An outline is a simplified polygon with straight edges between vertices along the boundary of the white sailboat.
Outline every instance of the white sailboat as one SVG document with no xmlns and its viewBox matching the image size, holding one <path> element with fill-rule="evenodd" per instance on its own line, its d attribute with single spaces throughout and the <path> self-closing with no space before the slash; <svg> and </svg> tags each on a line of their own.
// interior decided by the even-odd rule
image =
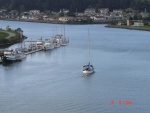
<svg viewBox="0 0 150 113">
<path fill-rule="evenodd" d="M 64 37 L 62 39 L 62 43 L 61 44 L 62 46 L 66 46 L 69 42 L 69 39 L 66 38 L 65 33 L 65 24 L 64 26 Z"/>
<path fill-rule="evenodd" d="M 52 42 L 52 43 L 56 49 L 57 48 L 60 47 L 60 46 L 62 42 L 62 35 L 57 34 L 53 37 Z"/>
<path fill-rule="evenodd" d="M 90 43 L 89 30 L 88 31 L 89 43 L 88 44 L 89 58 L 89 63 L 83 66 L 82 70 L 83 74 L 87 74 L 85 75 L 90 74 L 94 73 L 94 69 L 93 65 L 90 64 Z"/>
</svg>

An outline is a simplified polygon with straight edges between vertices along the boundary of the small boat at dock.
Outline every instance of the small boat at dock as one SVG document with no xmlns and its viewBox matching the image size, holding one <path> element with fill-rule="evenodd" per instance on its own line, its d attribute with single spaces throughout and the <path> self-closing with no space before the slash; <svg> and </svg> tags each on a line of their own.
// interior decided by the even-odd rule
<svg viewBox="0 0 150 113">
<path fill-rule="evenodd" d="M 54 49 L 54 46 L 50 40 L 46 39 L 45 44 L 44 42 L 43 48 L 45 51 Z"/>
<path fill-rule="evenodd" d="M 28 48 L 28 52 L 29 51 L 37 50 L 37 45 L 35 44 L 30 44 Z"/>
<path fill-rule="evenodd" d="M 55 45 L 53 46 L 57 48 L 60 47 L 60 46 L 62 42 L 62 35 L 57 34 L 53 37 L 52 42 L 52 44 Z"/>
<path fill-rule="evenodd" d="M 43 38 L 39 39 L 38 39 L 36 44 L 37 48 L 42 48 L 44 44 L 44 41 L 41 39 Z"/>
<path fill-rule="evenodd" d="M 2 59 L 3 62 L 11 62 L 22 61 L 25 57 L 26 59 L 26 57 L 25 53 L 24 53 L 20 51 L 16 51 L 10 50 L 12 51 L 4 51 L 4 57 Z"/>
</svg>

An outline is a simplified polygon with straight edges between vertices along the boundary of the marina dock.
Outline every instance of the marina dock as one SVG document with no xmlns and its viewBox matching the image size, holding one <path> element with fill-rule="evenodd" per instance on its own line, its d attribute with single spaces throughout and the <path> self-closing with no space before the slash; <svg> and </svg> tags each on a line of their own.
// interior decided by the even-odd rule
<svg viewBox="0 0 150 113">
<path fill-rule="evenodd" d="M 41 48 L 39 49 L 26 52 L 25 51 L 25 55 L 27 55 L 37 52 L 44 50 Z"/>
<path fill-rule="evenodd" d="M 24 41 L 27 42 L 32 43 L 26 48 L 24 47 L 23 49 L 22 45 L 20 48 L 16 48 L 11 50 L 0 50 L 0 63 L 3 63 L 3 61 L 20 61 L 28 55 L 34 53 L 41 51 L 50 51 L 54 49 L 68 44 L 69 43 L 69 39 L 68 41 L 67 39 L 62 37 L 62 35 L 56 35 L 56 37 L 51 40 L 52 41 L 48 40 L 42 41 L 42 39 L 40 39 L 37 41 Z"/>
</svg>

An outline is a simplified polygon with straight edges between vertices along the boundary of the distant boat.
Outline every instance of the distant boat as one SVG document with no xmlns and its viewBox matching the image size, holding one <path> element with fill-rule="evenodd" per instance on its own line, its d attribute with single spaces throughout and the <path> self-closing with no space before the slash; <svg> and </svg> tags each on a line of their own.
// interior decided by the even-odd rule
<svg viewBox="0 0 150 113">
<path fill-rule="evenodd" d="M 88 50 L 89 54 L 88 55 L 89 59 L 89 63 L 83 66 L 82 70 L 83 74 L 87 75 L 90 74 L 94 73 L 94 69 L 93 65 L 90 64 L 90 43 L 89 30 L 88 31 L 88 35 L 89 39 L 88 43 L 89 41 L 88 46 Z"/>
</svg>

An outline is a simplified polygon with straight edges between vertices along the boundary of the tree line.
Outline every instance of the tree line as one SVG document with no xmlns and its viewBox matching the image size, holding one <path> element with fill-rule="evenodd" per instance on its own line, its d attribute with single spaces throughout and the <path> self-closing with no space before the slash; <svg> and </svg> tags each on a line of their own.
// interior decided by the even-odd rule
<svg viewBox="0 0 150 113">
<path fill-rule="evenodd" d="M 148 12 L 149 10 L 150 12 L 150 0 L 0 0 L 0 9 L 15 10 L 26 11 L 36 9 L 43 11 L 47 10 L 58 11 L 62 8 L 68 9 L 73 12 L 77 12 L 75 11 L 81 12 L 85 10 L 87 8 L 97 8 L 95 9 L 102 8 L 109 8 L 110 10 L 117 9 L 121 9 L 132 8 L 136 10 L 144 11 L 146 8 Z"/>
</svg>

